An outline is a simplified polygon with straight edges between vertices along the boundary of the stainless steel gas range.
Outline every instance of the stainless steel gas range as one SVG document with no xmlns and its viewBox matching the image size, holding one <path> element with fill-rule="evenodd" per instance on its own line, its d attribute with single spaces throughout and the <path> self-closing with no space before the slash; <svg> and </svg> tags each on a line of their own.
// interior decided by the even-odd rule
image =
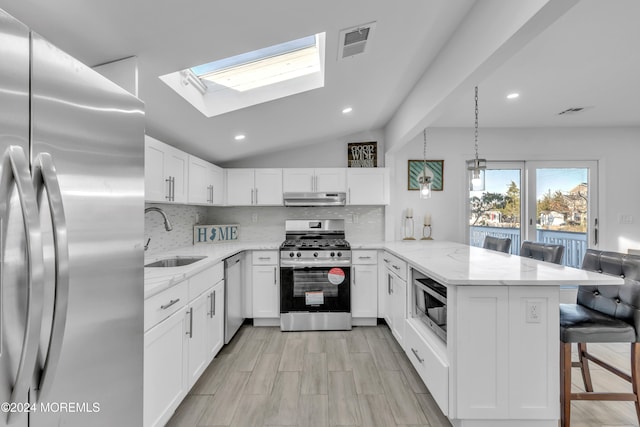
<svg viewBox="0 0 640 427">
<path fill-rule="evenodd" d="M 351 330 L 350 292 L 351 254 L 350 245 L 345 239 L 344 219 L 333 219 L 331 220 L 285 220 L 286 241 L 280 246 L 280 258 L 281 290 L 280 294 L 281 330 L 286 331 L 315 330 Z"/>
</svg>

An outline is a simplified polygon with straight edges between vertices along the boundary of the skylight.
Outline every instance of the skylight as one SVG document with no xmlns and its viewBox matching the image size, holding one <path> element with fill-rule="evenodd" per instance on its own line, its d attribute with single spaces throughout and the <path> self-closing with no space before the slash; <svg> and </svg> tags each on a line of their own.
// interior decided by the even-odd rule
<svg viewBox="0 0 640 427">
<path fill-rule="evenodd" d="M 324 47 L 325 33 L 320 33 L 230 57 L 217 60 L 159 77 L 204 114 L 209 117 L 253 105 L 288 96 L 324 86 Z"/>
</svg>

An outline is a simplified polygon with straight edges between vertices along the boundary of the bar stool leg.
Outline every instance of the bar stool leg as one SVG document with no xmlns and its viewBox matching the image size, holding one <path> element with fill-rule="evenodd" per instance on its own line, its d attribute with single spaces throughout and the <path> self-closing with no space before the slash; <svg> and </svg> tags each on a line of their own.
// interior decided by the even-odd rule
<svg viewBox="0 0 640 427">
<path fill-rule="evenodd" d="M 588 363 L 589 363 L 587 358 L 582 356 L 587 353 L 587 343 L 578 343 L 578 351 L 580 367 L 585 388 L 586 392 L 593 392 L 592 380 L 591 379 L 589 367 Z"/>
<path fill-rule="evenodd" d="M 571 343 L 567 343 L 561 342 L 560 349 L 560 391 L 561 427 L 570 427 L 571 394 Z"/>
<path fill-rule="evenodd" d="M 640 423 L 640 399 L 638 393 L 640 389 L 640 343 L 635 342 L 631 344 L 631 366 L 632 376 L 631 374 L 633 392 L 635 396 L 635 406 L 638 419 Z"/>
</svg>

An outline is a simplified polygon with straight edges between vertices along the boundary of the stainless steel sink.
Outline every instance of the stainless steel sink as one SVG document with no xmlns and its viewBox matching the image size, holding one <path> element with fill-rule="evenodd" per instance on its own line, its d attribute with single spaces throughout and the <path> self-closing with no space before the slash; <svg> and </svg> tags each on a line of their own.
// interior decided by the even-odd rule
<svg viewBox="0 0 640 427">
<path fill-rule="evenodd" d="M 163 259 L 147 264 L 143 267 L 177 267 L 189 265 L 196 262 L 206 258 L 205 256 L 185 257 L 187 256 L 177 256 L 174 257 Z"/>
</svg>

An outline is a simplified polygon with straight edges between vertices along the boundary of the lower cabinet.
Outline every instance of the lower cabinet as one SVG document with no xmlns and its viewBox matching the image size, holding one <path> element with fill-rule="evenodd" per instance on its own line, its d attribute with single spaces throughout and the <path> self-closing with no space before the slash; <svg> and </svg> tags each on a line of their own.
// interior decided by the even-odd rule
<svg viewBox="0 0 640 427">
<path fill-rule="evenodd" d="M 449 388 L 449 365 L 447 361 L 446 350 L 446 344 L 438 342 L 439 338 L 434 336 L 421 325 L 419 320 L 411 319 L 406 321 L 405 336 L 405 351 L 409 359 L 443 413 L 448 416 L 449 400 L 448 402 Z M 433 340 L 430 342 L 424 337 L 433 336 Z"/>
<path fill-rule="evenodd" d="M 383 310 L 382 314 L 398 343 L 403 346 L 405 322 L 407 310 L 407 264 L 398 258 L 385 252 L 382 257 L 384 265 L 384 277 L 381 285 L 383 289 L 381 294 Z"/>
<path fill-rule="evenodd" d="M 225 298 L 224 291 L 224 280 L 220 280 L 212 289 L 210 294 L 208 296 L 209 310 L 207 314 L 207 347 L 208 359 L 211 361 L 224 345 L 224 302 Z"/>
<path fill-rule="evenodd" d="M 373 250 L 352 250 L 352 257 L 353 262 L 351 280 L 351 311 L 353 319 L 371 319 L 374 323 L 377 319 L 378 311 L 378 276 L 377 251 Z"/>
<path fill-rule="evenodd" d="M 184 311 L 180 310 L 147 332 L 144 337 L 144 423 L 145 427 L 164 426 L 187 393 L 187 386 L 183 369 L 186 364 L 187 352 L 183 344 L 184 340 L 185 320 Z"/>
<path fill-rule="evenodd" d="M 145 300 L 144 371 L 144 427 L 164 426 L 188 392 L 224 344 L 224 272 L 222 263 L 195 275 L 157 295 Z"/>
<path fill-rule="evenodd" d="M 254 251 L 252 255 L 252 286 L 253 312 L 254 324 L 256 319 L 280 319 L 280 282 L 277 251 Z"/>
</svg>

